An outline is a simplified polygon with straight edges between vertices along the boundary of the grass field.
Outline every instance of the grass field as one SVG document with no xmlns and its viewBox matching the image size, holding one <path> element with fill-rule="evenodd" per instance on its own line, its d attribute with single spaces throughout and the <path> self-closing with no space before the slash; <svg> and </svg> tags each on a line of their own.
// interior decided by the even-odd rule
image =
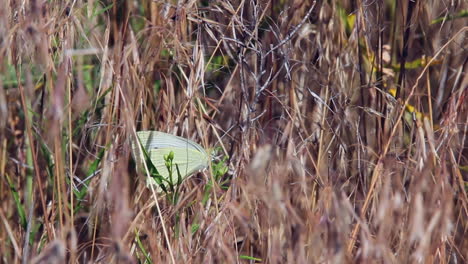
<svg viewBox="0 0 468 264">
<path fill-rule="evenodd" d="M 468 4 L 465 0 L 339 1 L 257 1 L 253 0 L 217 1 L 104 1 L 4 0 L 0 12 L 0 263 L 468 263 L 468 40 Z M 208 168 L 165 190 L 146 183 L 151 176 L 135 162 L 131 153 L 136 131 L 156 130 L 187 138 L 203 146 L 212 159 Z"/>
</svg>

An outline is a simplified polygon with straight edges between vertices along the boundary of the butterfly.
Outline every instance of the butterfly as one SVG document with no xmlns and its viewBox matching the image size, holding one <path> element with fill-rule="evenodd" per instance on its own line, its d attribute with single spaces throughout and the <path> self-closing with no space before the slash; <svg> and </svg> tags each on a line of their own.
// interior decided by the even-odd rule
<svg viewBox="0 0 468 264">
<path fill-rule="evenodd" d="M 142 154 L 138 145 L 140 142 L 151 162 L 161 176 L 166 180 L 174 183 L 177 182 L 178 172 L 177 174 L 176 164 L 180 172 L 181 180 L 195 173 L 208 167 L 209 161 L 209 155 L 203 147 L 191 140 L 181 137 L 158 131 L 137 131 L 138 142 L 132 140 L 132 149 L 133 155 L 137 163 L 137 166 L 141 166 L 142 161 L 146 160 L 143 152 Z M 166 165 L 165 157 L 172 152 L 173 156 L 171 172 L 172 178 L 169 179 L 170 173 Z"/>
</svg>

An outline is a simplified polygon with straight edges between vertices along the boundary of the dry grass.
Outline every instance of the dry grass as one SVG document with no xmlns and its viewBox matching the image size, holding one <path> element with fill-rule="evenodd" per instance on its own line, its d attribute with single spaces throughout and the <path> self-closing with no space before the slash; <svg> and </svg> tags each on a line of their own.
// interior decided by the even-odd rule
<svg viewBox="0 0 468 264">
<path fill-rule="evenodd" d="M 467 153 L 468 101 L 466 1 L 419 1 L 191 1 L 178 4 L 159 1 L 6 1 L 0 10 L 0 262 L 7 263 L 422 263 L 468 263 L 468 157 Z M 137 130 L 161 130 L 195 140 L 208 149 L 218 147 L 218 155 L 228 158 L 229 173 L 218 178 L 205 171 L 182 183 L 177 201 L 147 188 L 144 174 L 137 172 L 131 158 L 129 141 Z"/>
</svg>

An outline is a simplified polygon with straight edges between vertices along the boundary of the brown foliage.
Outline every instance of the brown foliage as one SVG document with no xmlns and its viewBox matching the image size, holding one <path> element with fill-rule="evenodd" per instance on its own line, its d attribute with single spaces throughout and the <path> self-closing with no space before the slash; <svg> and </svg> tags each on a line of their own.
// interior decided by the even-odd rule
<svg viewBox="0 0 468 264">
<path fill-rule="evenodd" d="M 4 1 L 0 10 L 0 221 L 0 259 L 6 263 L 82 263 L 135 262 L 170 263 L 378 263 L 441 262 L 466 263 L 468 259 L 468 167 L 467 163 L 468 95 L 466 23 L 466 1 L 191 1 L 182 3 L 155 1 L 30 1 Z M 230 170 L 213 185 L 210 169 L 186 180 L 178 190 L 178 202 L 147 187 L 144 173 L 136 171 L 129 154 L 134 131 L 151 129 L 168 132 L 195 140 L 208 149 L 219 147 Z"/>
</svg>

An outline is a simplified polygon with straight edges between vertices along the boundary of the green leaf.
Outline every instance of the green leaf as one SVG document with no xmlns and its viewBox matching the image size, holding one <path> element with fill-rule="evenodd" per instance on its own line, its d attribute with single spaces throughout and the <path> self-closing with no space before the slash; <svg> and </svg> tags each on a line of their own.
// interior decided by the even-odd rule
<svg viewBox="0 0 468 264">
<path fill-rule="evenodd" d="M 460 18 L 468 17 L 468 10 L 463 10 L 458 13 L 458 14 L 446 16 L 442 16 L 438 18 L 431 21 L 431 24 L 435 24 L 445 22 L 443 21 L 448 21 Z"/>
<path fill-rule="evenodd" d="M 5 174 L 6 178 L 8 184 L 14 200 L 20 220 L 20 223 L 23 228 L 26 229 L 27 221 L 25 211 L 23 206 L 19 197 L 19 194 L 16 187 L 9 177 L 8 174 Z"/>
<path fill-rule="evenodd" d="M 263 260 L 261 258 L 257 258 L 250 256 L 244 255 L 240 255 L 239 258 L 245 260 L 261 261 L 260 262 Z"/>
<path fill-rule="evenodd" d="M 150 262 L 148 263 L 153 263 L 151 257 L 146 249 L 145 249 L 143 244 L 141 240 L 139 235 L 138 234 L 136 230 L 135 233 L 135 239 L 137 243 L 138 247 L 145 257 L 146 261 Z"/>
<path fill-rule="evenodd" d="M 191 231 L 192 235 L 194 234 L 199 230 L 200 226 L 199 224 L 192 224 L 191 227 Z"/>
</svg>

